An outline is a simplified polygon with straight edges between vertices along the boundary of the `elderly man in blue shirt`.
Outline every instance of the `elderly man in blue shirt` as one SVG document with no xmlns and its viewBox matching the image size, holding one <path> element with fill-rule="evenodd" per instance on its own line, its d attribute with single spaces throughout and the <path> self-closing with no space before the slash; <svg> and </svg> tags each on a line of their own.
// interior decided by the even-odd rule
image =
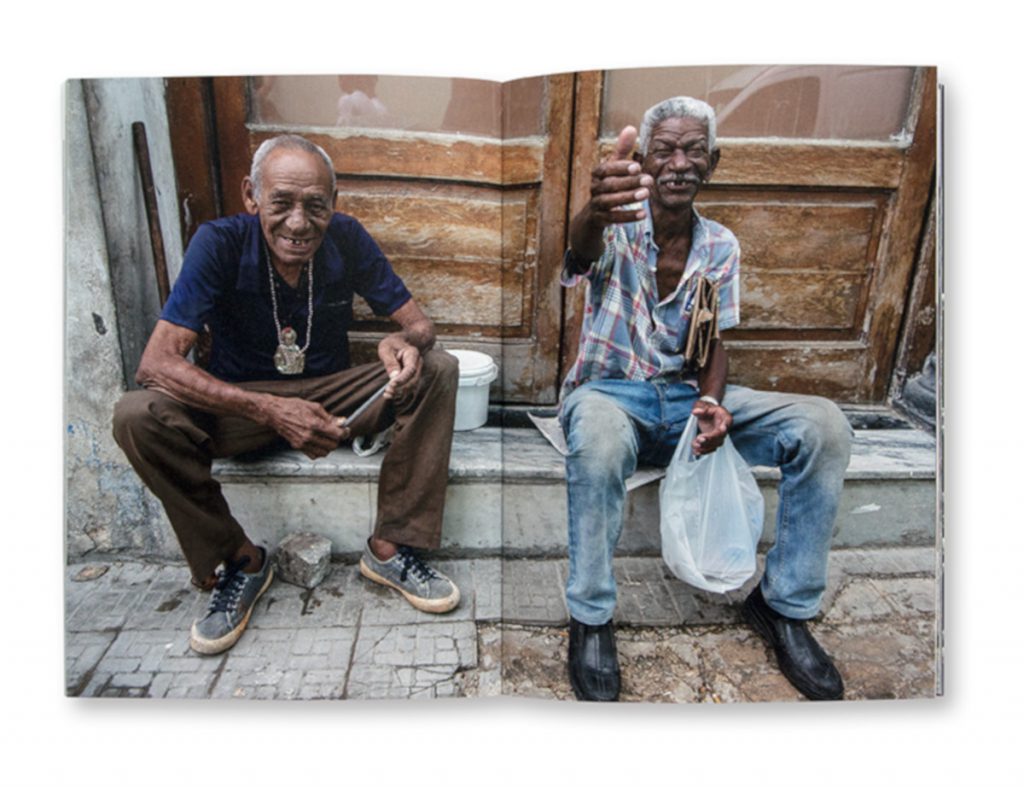
<svg viewBox="0 0 1024 787">
<path fill-rule="evenodd" d="M 115 408 L 114 435 L 140 477 L 161 501 L 198 586 L 213 591 L 206 614 L 191 627 L 190 646 L 201 654 L 219 653 L 231 647 L 243 633 L 256 602 L 274 577 L 266 549 L 253 543 L 232 514 L 210 469 L 213 459 L 284 443 L 316 460 L 346 440 L 397 426 L 381 466 L 377 520 L 359 565 L 364 577 L 398 590 L 411 604 L 427 612 L 445 612 L 458 605 L 459 591 L 452 581 L 426 564 L 417 550 L 439 547 L 458 380 L 457 360 L 435 347 L 435 330 L 369 234 L 355 219 L 335 211 L 335 168 L 324 150 L 300 136 L 286 135 L 265 141 L 254 155 L 251 171 L 241 185 L 246 213 L 203 224 L 188 246 L 179 277 L 142 356 L 136 378 L 144 390 L 127 392 Z M 377 362 L 351 368 L 347 335 L 355 294 L 365 299 L 376 314 L 390 317 L 400 329 L 379 341 Z M 205 326 L 212 332 L 212 350 L 205 370 L 186 360 Z M 352 422 L 347 419 L 383 387 L 386 391 Z"/>
</svg>

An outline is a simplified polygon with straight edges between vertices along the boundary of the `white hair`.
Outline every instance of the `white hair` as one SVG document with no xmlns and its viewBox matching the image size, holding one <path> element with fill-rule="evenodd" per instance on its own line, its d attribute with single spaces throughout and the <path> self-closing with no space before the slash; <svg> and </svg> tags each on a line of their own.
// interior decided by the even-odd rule
<svg viewBox="0 0 1024 787">
<path fill-rule="evenodd" d="M 308 153 L 317 155 L 322 159 L 330 174 L 331 180 L 331 194 L 336 190 L 336 176 L 333 162 L 327 153 L 318 145 L 298 135 L 290 134 L 284 134 L 265 140 L 257 149 L 253 157 L 249 177 L 253 184 L 253 196 L 258 199 L 260 195 L 263 163 L 269 154 L 278 148 L 303 150 Z"/>
<path fill-rule="evenodd" d="M 655 127 L 664 120 L 675 117 L 695 119 L 705 124 L 707 129 L 709 149 L 713 151 L 716 147 L 716 120 L 713 108 L 705 102 L 691 97 L 677 96 L 663 101 L 649 108 L 644 115 L 638 136 L 638 147 L 641 155 L 646 155 L 652 132 Z"/>
</svg>

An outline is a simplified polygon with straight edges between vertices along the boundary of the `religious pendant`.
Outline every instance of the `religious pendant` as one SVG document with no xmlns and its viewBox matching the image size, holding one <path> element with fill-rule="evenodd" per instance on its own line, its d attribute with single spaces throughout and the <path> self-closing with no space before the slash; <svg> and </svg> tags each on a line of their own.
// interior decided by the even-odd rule
<svg viewBox="0 0 1024 787">
<path fill-rule="evenodd" d="M 280 343 L 274 355 L 275 366 L 280 373 L 288 375 L 300 374 L 304 368 L 304 351 L 296 346 L 297 334 L 291 327 L 284 327 L 280 333 Z"/>
</svg>

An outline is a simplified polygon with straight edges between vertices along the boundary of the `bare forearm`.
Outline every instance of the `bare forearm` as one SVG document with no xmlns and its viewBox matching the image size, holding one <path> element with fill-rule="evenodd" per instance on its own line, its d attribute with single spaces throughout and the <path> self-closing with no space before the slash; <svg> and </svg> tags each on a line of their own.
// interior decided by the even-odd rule
<svg viewBox="0 0 1024 787">
<path fill-rule="evenodd" d="M 728 371 L 728 359 L 724 343 L 717 338 L 713 342 L 707 363 L 698 373 L 698 379 L 699 391 L 702 396 L 708 395 L 713 397 L 721 403 L 724 395 Z"/>
<path fill-rule="evenodd" d="M 143 358 L 135 380 L 148 389 L 160 392 L 191 407 L 217 415 L 241 416 L 260 423 L 267 423 L 267 408 L 269 395 L 248 391 L 220 380 L 180 357 L 170 356 L 156 359 Z"/>
<path fill-rule="evenodd" d="M 603 225 L 594 219 L 588 205 L 576 215 L 570 224 L 570 246 L 577 258 L 590 262 L 598 260 L 604 252 Z M 580 274 L 585 271 L 573 271 Z"/>
</svg>

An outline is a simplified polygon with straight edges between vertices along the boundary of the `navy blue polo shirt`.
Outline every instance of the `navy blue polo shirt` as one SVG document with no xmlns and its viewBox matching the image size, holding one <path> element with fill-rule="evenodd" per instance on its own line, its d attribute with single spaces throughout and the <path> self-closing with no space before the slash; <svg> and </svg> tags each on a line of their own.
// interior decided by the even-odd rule
<svg viewBox="0 0 1024 787">
<path fill-rule="evenodd" d="M 279 342 L 274 320 L 264 242 L 258 216 L 241 214 L 202 224 L 188 246 L 180 273 L 160 318 L 199 333 L 205 324 L 211 328 L 214 343 L 207 371 L 221 380 L 233 382 L 322 376 L 346 369 L 350 366 L 348 338 L 354 293 L 364 298 L 376 315 L 390 315 L 412 298 L 381 250 L 357 219 L 335 212 L 313 261 L 313 310 L 312 335 L 302 375 L 282 375 L 275 369 L 273 357 Z M 305 346 L 308 306 L 308 273 L 304 273 L 297 287 L 292 289 L 274 272 L 281 328 L 290 325 L 298 334 L 297 347 Z"/>
</svg>

